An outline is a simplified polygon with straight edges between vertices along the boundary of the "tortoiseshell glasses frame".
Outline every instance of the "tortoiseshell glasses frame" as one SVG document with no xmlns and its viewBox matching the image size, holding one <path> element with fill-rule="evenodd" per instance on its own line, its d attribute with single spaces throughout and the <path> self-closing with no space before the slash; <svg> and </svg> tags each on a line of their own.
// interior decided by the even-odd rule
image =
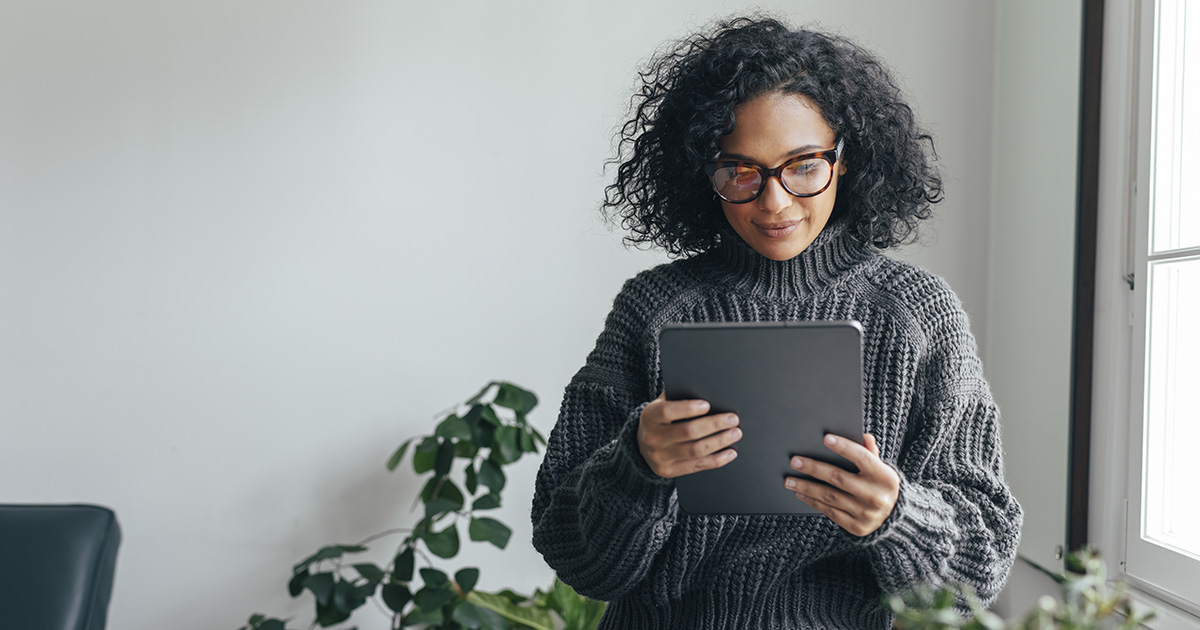
<svg viewBox="0 0 1200 630">
<path fill-rule="evenodd" d="M 765 188 L 767 180 L 771 177 L 777 178 L 785 190 L 793 196 L 803 198 L 816 196 L 828 189 L 833 179 L 834 169 L 844 146 L 844 139 L 839 139 L 834 149 L 800 155 L 771 170 L 751 162 L 736 160 L 717 160 L 707 165 L 705 171 L 714 191 L 721 199 L 734 204 L 748 203 L 757 199 Z"/>
</svg>

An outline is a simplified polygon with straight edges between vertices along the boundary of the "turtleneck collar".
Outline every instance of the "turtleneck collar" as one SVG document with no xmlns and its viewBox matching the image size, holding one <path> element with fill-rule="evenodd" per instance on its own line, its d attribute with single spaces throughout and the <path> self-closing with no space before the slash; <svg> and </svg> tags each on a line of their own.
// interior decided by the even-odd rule
<svg viewBox="0 0 1200 630">
<path fill-rule="evenodd" d="M 797 297 L 815 293 L 839 281 L 850 270 L 876 255 L 874 249 L 859 242 L 848 231 L 848 221 L 839 217 L 830 221 L 807 248 L 794 258 L 784 261 L 775 261 L 760 254 L 751 247 L 727 224 L 722 226 L 721 244 L 703 256 L 703 266 L 719 280 L 725 282 L 746 293 L 779 298 Z"/>
</svg>

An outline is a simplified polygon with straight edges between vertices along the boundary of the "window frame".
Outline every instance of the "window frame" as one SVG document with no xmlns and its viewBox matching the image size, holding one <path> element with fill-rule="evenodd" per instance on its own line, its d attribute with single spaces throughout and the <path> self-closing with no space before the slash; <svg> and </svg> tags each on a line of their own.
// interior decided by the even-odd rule
<svg viewBox="0 0 1200 630">
<path fill-rule="evenodd" d="M 1132 279 L 1129 376 L 1127 499 L 1129 507 L 1124 527 L 1125 547 L 1124 573 L 1130 583 L 1193 614 L 1200 614 L 1200 561 L 1147 540 L 1142 534 L 1145 518 L 1142 509 L 1146 480 L 1145 446 L 1148 439 L 1148 344 L 1151 279 L 1149 275 L 1152 263 L 1187 258 L 1187 250 L 1167 255 L 1153 251 L 1151 216 L 1158 185 L 1164 180 L 1163 171 L 1177 172 L 1176 164 L 1160 162 L 1156 144 L 1160 127 L 1166 127 L 1166 134 L 1175 135 L 1175 120 L 1159 119 L 1161 108 L 1156 92 L 1163 61 L 1159 56 L 1160 20 L 1159 7 L 1165 3 L 1183 4 L 1180 0 L 1156 0 L 1136 3 L 1137 48 L 1136 114 L 1132 121 L 1135 146 L 1135 182 L 1146 182 L 1140 186 L 1135 183 L 1128 224 L 1132 227 L 1128 249 L 1131 254 L 1128 268 Z"/>
<path fill-rule="evenodd" d="M 1140 544 L 1132 544 L 1128 532 L 1140 533 L 1140 506 L 1145 344 L 1144 326 L 1147 280 L 1144 269 L 1137 266 L 1139 242 L 1144 255 L 1149 246 L 1149 186 L 1151 147 L 1156 1 L 1106 0 L 1105 12 L 1100 124 L 1096 277 L 1095 325 L 1092 405 L 1091 468 L 1088 514 L 1088 538 L 1109 560 L 1110 578 L 1128 580 L 1135 601 L 1160 611 L 1148 628 L 1200 630 L 1200 598 L 1183 597 L 1153 575 L 1162 562 Z"/>
</svg>

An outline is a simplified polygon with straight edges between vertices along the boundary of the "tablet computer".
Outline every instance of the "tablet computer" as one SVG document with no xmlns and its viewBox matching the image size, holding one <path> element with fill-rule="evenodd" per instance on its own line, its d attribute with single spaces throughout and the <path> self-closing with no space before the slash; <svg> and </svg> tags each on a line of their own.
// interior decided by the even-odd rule
<svg viewBox="0 0 1200 630">
<path fill-rule="evenodd" d="M 786 476 L 805 476 L 789 467 L 790 456 L 800 455 L 831 463 L 856 472 L 858 468 L 823 445 L 823 438 L 828 432 L 862 443 L 863 421 L 862 328 L 856 321 L 818 321 L 810 322 L 701 323 L 664 325 L 659 335 L 660 362 L 666 399 L 703 399 L 709 401 L 713 413 L 737 412 L 744 437 L 732 446 L 739 456 L 724 467 L 675 478 L 679 507 L 694 514 L 814 514 L 818 513 L 783 486 Z"/>
</svg>

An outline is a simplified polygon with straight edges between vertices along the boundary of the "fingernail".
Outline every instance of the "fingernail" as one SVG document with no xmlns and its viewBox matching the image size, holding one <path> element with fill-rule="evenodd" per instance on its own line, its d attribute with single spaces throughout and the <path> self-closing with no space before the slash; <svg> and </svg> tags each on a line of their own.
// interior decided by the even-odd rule
<svg viewBox="0 0 1200 630">
<path fill-rule="evenodd" d="M 832 435 L 827 435 L 825 438 L 825 444 L 832 446 L 837 443 L 837 438 Z"/>
<path fill-rule="evenodd" d="M 799 457 L 794 457 L 791 461 L 792 466 L 797 469 L 802 468 L 803 464 L 803 460 Z"/>
<path fill-rule="evenodd" d="M 736 440 L 740 439 L 742 436 L 742 431 L 739 429 L 733 429 L 730 433 L 731 437 Z"/>
<path fill-rule="evenodd" d="M 739 420 L 737 416 L 733 414 L 730 414 L 725 417 L 724 422 L 726 426 L 735 426 Z"/>
<path fill-rule="evenodd" d="M 797 482 L 793 479 L 788 479 L 786 482 L 786 487 L 793 490 L 796 488 Z"/>
</svg>

